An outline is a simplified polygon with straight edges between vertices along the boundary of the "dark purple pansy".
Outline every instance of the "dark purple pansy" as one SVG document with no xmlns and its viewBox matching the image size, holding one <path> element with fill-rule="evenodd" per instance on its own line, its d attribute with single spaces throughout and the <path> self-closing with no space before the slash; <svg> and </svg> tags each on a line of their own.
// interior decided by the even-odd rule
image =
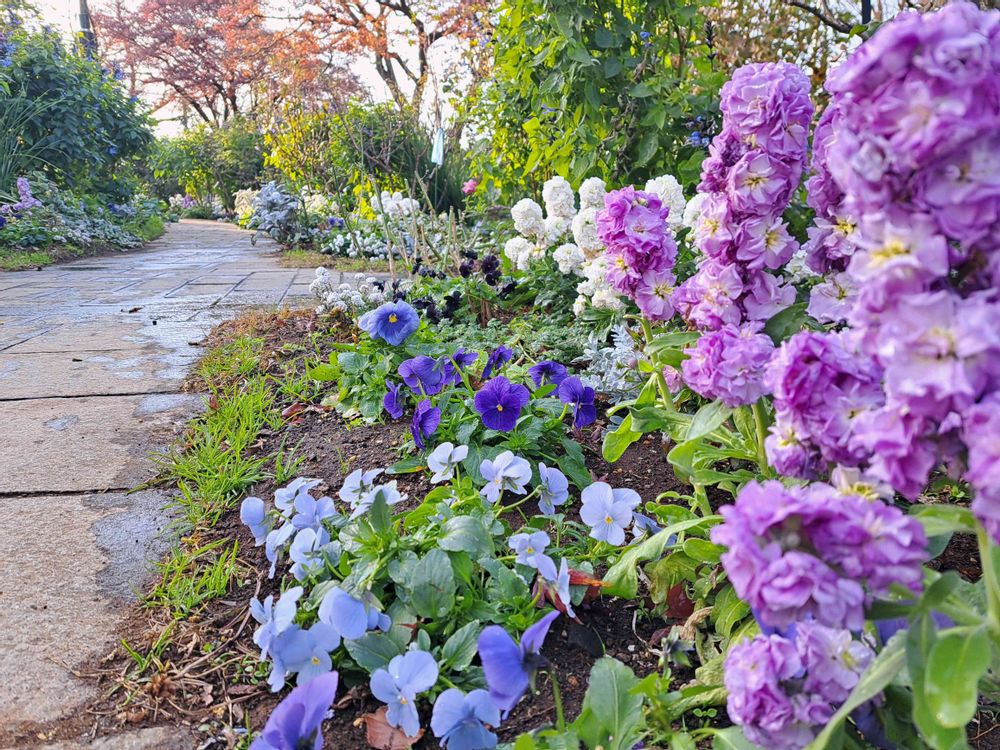
<svg viewBox="0 0 1000 750">
<path fill-rule="evenodd" d="M 501 345 L 494 350 L 489 356 L 481 376 L 483 380 L 488 379 L 496 368 L 501 367 L 512 359 L 513 355 L 513 351 L 508 347 Z"/>
<path fill-rule="evenodd" d="M 320 750 L 324 743 L 321 728 L 334 700 L 338 684 L 338 672 L 333 671 L 321 675 L 293 689 L 272 711 L 261 734 L 252 743 L 251 750 Z"/>
<path fill-rule="evenodd" d="M 383 399 L 383 407 L 393 419 L 398 419 L 404 414 L 404 408 L 405 396 L 402 391 L 402 385 L 388 380 L 386 381 L 387 392 Z"/>
<path fill-rule="evenodd" d="M 546 663 L 539 653 L 550 627 L 560 613 L 554 610 L 524 631 L 519 644 L 499 625 L 491 625 L 484 628 L 478 640 L 478 650 L 489 692 L 496 706 L 502 710 L 505 718 L 528 689 L 535 672 Z"/>
<path fill-rule="evenodd" d="M 563 365 L 554 361 L 547 360 L 539 362 L 530 368 L 528 372 L 536 387 L 541 387 L 548 382 L 558 386 L 567 376 L 567 368 Z"/>
<path fill-rule="evenodd" d="M 574 418 L 574 426 L 579 428 L 589 424 L 596 420 L 595 392 L 593 388 L 584 385 L 579 377 L 568 377 L 560 383 L 557 392 L 559 399 L 573 408 Z"/>
<path fill-rule="evenodd" d="M 430 400 L 426 399 L 417 404 L 412 420 L 411 429 L 414 441 L 418 449 L 422 450 L 425 446 L 424 440 L 435 432 L 441 422 L 441 412 L 439 408 L 433 406 Z"/>
<path fill-rule="evenodd" d="M 530 398 L 529 390 L 523 385 L 511 383 L 507 378 L 499 376 L 490 380 L 476 393 L 474 401 L 476 410 L 481 416 L 484 425 L 488 428 L 504 432 L 514 429 L 522 409 L 526 406 Z"/>
</svg>

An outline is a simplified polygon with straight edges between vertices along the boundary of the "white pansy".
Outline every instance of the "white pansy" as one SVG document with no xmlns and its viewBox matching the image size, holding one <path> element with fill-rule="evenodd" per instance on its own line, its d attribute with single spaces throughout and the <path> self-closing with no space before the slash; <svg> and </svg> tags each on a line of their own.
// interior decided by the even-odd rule
<svg viewBox="0 0 1000 750">
<path fill-rule="evenodd" d="M 575 207 L 575 197 L 570 183 L 560 176 L 555 176 L 544 183 L 542 193 L 547 217 L 556 217 L 570 220 L 576 212 Z"/>
<path fill-rule="evenodd" d="M 571 243 L 566 243 L 559 246 L 553 253 L 553 258 L 558 265 L 560 272 L 564 274 L 569 274 L 574 273 L 578 275 L 582 275 L 582 267 L 585 259 L 582 253 L 576 245 Z"/>
<path fill-rule="evenodd" d="M 579 190 L 580 202 L 580 210 L 582 211 L 586 208 L 600 209 L 604 207 L 604 197 L 607 192 L 605 184 L 601 178 L 596 177 L 592 177 L 585 180 L 581 185 Z"/>
<path fill-rule="evenodd" d="M 683 220 L 686 203 L 683 193 L 683 189 L 677 179 L 671 175 L 663 175 L 647 182 L 644 191 L 658 195 L 663 202 L 669 209 L 667 223 L 670 228 L 675 231 L 683 225 Z"/>
</svg>

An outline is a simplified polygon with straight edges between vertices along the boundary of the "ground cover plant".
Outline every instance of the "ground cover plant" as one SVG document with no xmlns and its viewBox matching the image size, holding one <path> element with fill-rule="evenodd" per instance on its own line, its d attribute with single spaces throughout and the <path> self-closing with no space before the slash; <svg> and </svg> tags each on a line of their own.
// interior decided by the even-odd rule
<svg viewBox="0 0 1000 750">
<path fill-rule="evenodd" d="M 312 313 L 273 319 L 202 365 L 222 381 L 184 449 L 167 462 L 196 537 L 172 557 L 148 602 L 171 622 L 126 669 L 124 708 L 196 718 L 231 745 L 255 748 L 332 747 L 692 748 L 989 747 L 1000 707 L 1000 529 L 997 508 L 1000 342 L 997 160 L 1000 153 L 1000 13 L 958 2 L 930 14 L 905 13 L 877 30 L 827 76 L 825 109 L 818 114 L 808 75 L 791 62 L 751 63 L 734 71 L 719 93 L 719 123 L 706 152 L 684 154 L 700 177 L 661 175 L 639 187 L 592 176 L 544 181 L 540 203 L 525 196 L 469 243 L 420 239 L 412 197 L 370 194 L 385 210 L 372 219 L 386 238 L 409 223 L 411 241 L 388 253 L 394 278 L 339 285 L 321 268 L 313 286 L 320 306 Z M 294 240 L 303 197 L 275 183 L 256 196 L 260 229 Z M 190 634 L 196 611 L 228 622 L 223 645 L 204 636 L 196 680 L 173 629 Z M 334 217 L 311 234 L 351 228 L 355 218 Z M 211 719 L 193 707 L 199 698 L 218 709 Z"/>
</svg>

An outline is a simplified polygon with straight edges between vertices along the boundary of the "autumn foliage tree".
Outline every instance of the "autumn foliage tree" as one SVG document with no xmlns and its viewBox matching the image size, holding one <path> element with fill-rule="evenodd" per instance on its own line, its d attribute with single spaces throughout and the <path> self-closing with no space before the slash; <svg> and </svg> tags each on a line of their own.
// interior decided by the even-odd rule
<svg viewBox="0 0 1000 750">
<path fill-rule="evenodd" d="M 305 20 L 274 28 L 266 22 L 267 10 L 259 0 L 141 0 L 138 6 L 123 0 L 115 0 L 93 14 L 102 53 L 122 65 L 135 92 L 154 102 L 154 111 L 171 105 L 185 117 L 189 113 L 208 124 L 219 125 L 236 116 L 271 108 L 292 94 L 301 98 L 357 91 L 357 84 L 345 70 L 331 64 L 324 46 Z"/>
</svg>

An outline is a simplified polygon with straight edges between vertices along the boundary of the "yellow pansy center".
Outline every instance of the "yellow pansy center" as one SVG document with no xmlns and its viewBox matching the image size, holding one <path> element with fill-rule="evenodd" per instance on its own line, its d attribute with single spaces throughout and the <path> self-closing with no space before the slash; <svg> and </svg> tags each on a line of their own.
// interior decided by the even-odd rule
<svg viewBox="0 0 1000 750">
<path fill-rule="evenodd" d="M 398 319 L 396 315 L 394 314 L 390 314 L 388 319 L 390 323 L 396 323 Z"/>
<path fill-rule="evenodd" d="M 503 410 L 503 406 L 499 404 L 496 406 L 498 412 L 502 412 Z"/>
</svg>

